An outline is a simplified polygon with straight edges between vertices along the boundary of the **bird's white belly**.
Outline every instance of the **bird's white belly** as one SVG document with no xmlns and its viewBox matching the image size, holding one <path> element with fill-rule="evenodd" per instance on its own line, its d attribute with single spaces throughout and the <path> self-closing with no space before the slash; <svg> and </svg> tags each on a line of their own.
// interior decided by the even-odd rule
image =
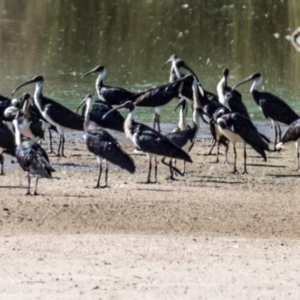
<svg viewBox="0 0 300 300">
<path fill-rule="evenodd" d="M 34 136 L 31 130 L 30 129 L 31 122 L 29 122 L 26 120 L 25 120 L 20 127 L 20 132 L 21 130 L 22 135 L 26 136 L 24 137 L 34 138 Z"/>
<path fill-rule="evenodd" d="M 237 134 L 230 130 L 224 129 L 220 127 L 219 128 L 220 132 L 228 139 L 232 142 L 235 143 L 239 142 L 244 143 L 244 140 Z"/>
</svg>

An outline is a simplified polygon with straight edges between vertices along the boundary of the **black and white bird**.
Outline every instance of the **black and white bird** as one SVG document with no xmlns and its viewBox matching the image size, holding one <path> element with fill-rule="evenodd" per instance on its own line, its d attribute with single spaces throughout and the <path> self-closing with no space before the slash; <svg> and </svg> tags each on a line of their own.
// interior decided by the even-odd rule
<svg viewBox="0 0 300 300">
<path fill-rule="evenodd" d="M 135 166 L 133 161 L 131 157 L 126 153 L 122 149 L 118 142 L 106 131 L 90 119 L 90 113 L 92 110 L 92 96 L 88 94 L 85 98 L 86 108 L 85 112 L 84 131 L 85 131 L 84 138 L 86 142 L 87 149 L 96 156 L 97 160 L 99 164 L 99 173 L 96 188 L 104 188 L 108 187 L 107 183 L 108 177 L 109 163 L 115 164 L 121 168 L 126 170 L 131 173 L 135 173 Z M 105 182 L 103 186 L 100 185 L 100 181 L 103 167 L 103 162 L 105 166 Z"/>
<path fill-rule="evenodd" d="M 244 103 L 243 104 L 242 96 L 238 91 L 228 86 L 229 70 L 227 68 L 223 70 L 223 75 L 220 81 L 217 86 L 217 90 L 219 102 L 221 103 L 228 108 L 233 112 L 237 112 L 241 114 L 243 116 L 249 119 L 250 119 L 250 116 L 246 107 Z"/>
<path fill-rule="evenodd" d="M 120 132 L 124 132 L 124 123 L 125 119 L 124 118 L 120 113 L 120 112 L 116 110 L 111 113 L 105 118 L 103 120 L 103 116 L 109 111 L 113 108 L 113 106 L 107 102 L 102 100 L 98 100 L 94 101 L 92 99 L 91 105 L 92 107 L 90 112 L 89 113 L 89 119 L 94 122 L 98 125 L 104 128 L 108 129 L 112 129 Z M 83 118 L 85 117 L 85 113 L 87 108 L 86 104 L 87 98 L 86 96 L 81 102 L 78 107 L 76 111 L 77 113 L 80 108 L 82 105 L 82 109 L 81 114 Z"/>
<path fill-rule="evenodd" d="M 176 145 L 181 148 L 186 152 L 190 152 L 194 145 L 197 133 L 200 126 L 198 111 L 195 109 L 193 112 L 193 123 L 192 127 L 186 124 L 186 118 L 185 120 L 187 109 L 187 103 L 185 99 L 182 99 L 179 104 L 181 107 L 179 115 L 179 121 L 178 126 L 175 131 L 166 134 L 166 137 L 172 141 Z M 176 179 L 174 177 L 175 171 L 181 175 L 186 175 L 186 163 L 184 160 L 183 171 L 181 172 L 177 172 L 179 171 L 174 169 L 173 164 L 176 168 L 176 159 L 171 159 L 169 163 L 170 171 L 170 179 L 172 180 Z M 164 159 L 162 162 L 164 163 Z"/>
<path fill-rule="evenodd" d="M 202 119 L 205 123 L 209 124 L 211 133 L 213 138 L 211 147 L 207 155 L 211 155 L 213 148 L 217 145 L 218 147 L 217 158 L 216 162 L 219 162 L 219 146 L 223 144 L 226 148 L 226 161 L 227 163 L 228 140 L 221 134 L 214 118 L 214 116 L 218 110 L 222 110 L 223 114 L 231 112 L 228 108 L 218 101 L 210 100 L 211 98 L 207 97 L 201 85 L 198 82 L 196 91 L 197 95 L 197 99 L 198 103 L 197 106 L 197 110 Z"/>
<path fill-rule="evenodd" d="M 170 58 L 164 63 L 163 68 L 167 63 L 171 63 L 169 82 L 173 82 L 185 76 L 186 75 L 181 72 L 180 68 L 184 68 L 185 69 L 196 78 L 196 79 L 199 85 L 200 83 L 198 77 L 194 71 L 180 58 L 176 55 L 174 54 L 170 56 Z M 191 83 L 187 82 L 188 83 L 184 83 L 181 94 L 191 105 L 193 102 L 193 94 L 192 85 L 193 79 L 191 79 Z M 210 100 L 217 101 L 218 101 L 218 97 L 214 94 L 204 89 L 203 88 L 204 96 Z"/>
<path fill-rule="evenodd" d="M 274 150 L 276 150 L 276 144 L 281 141 L 281 132 L 280 123 L 285 123 L 283 124 L 289 125 L 298 119 L 299 115 L 282 99 L 268 92 L 263 92 L 257 91 L 262 82 L 262 75 L 259 73 L 255 73 L 236 84 L 234 90 L 242 84 L 250 81 L 254 81 L 250 89 L 252 96 L 256 103 L 261 109 L 263 113 L 266 118 L 271 120 L 275 131 L 275 135 Z M 279 140 L 277 139 L 279 135 Z"/>
<path fill-rule="evenodd" d="M 64 152 L 65 135 L 65 131 L 68 130 L 83 131 L 83 118 L 66 107 L 59 103 L 51 99 L 44 96 L 43 95 L 44 78 L 41 76 L 36 76 L 27 81 L 16 88 L 12 93 L 13 94 L 19 89 L 24 86 L 32 83 L 36 84 L 35 88 L 34 99 L 35 104 L 43 117 L 49 124 L 55 126 L 60 136 L 59 147 L 58 146 L 57 156 L 61 156 L 65 157 Z"/>
<path fill-rule="evenodd" d="M 23 104 L 17 115 L 17 119 L 19 124 L 19 129 L 22 135 L 27 138 L 40 140 L 44 139 L 44 131 L 42 127 L 42 122 L 36 116 L 31 114 L 30 108 L 31 104 L 31 95 L 28 93 L 26 93 L 22 95 L 21 99 Z"/>
<path fill-rule="evenodd" d="M 158 131 L 161 132 L 160 121 L 160 116 L 164 106 L 171 102 L 174 99 L 181 96 L 182 89 L 185 82 L 192 84 L 193 79 L 193 75 L 186 75 L 186 76 L 171 83 L 166 84 L 155 87 L 143 92 L 136 94 L 128 99 L 133 102 L 135 106 L 140 107 L 151 107 L 155 108 L 155 113 L 153 121 L 153 129 L 155 130 L 157 124 Z"/>
<path fill-rule="evenodd" d="M 9 127 L 0 120 L 0 148 L 2 149 L 0 152 L 0 160 L 1 168 L 0 175 L 4 175 L 4 158 L 3 154 L 8 154 L 14 157 L 15 155 L 15 147 L 16 149 L 15 142 L 15 136 L 13 132 L 9 129 Z"/>
<path fill-rule="evenodd" d="M 96 67 L 86 73 L 81 77 L 82 79 L 91 74 L 95 73 L 99 73 L 99 74 L 96 81 L 96 90 L 100 99 L 107 102 L 112 105 L 119 105 L 122 103 L 121 102 L 134 95 L 134 93 L 123 88 L 119 87 L 104 85 L 103 80 L 105 77 L 107 72 L 104 66 L 96 66 Z"/>
<path fill-rule="evenodd" d="M 234 155 L 234 174 L 238 173 L 236 166 L 237 155 L 236 150 L 236 143 L 242 143 L 244 150 L 244 170 L 243 174 L 247 173 L 247 159 L 246 144 L 249 144 L 256 152 L 262 156 L 266 162 L 267 158 L 265 151 L 269 151 L 269 145 L 261 136 L 254 124 L 248 119 L 238 113 L 229 113 L 223 115 L 217 119 L 217 123 L 219 127 L 221 133 L 233 143 Z"/>
<path fill-rule="evenodd" d="M 192 162 L 190 156 L 179 147 L 174 144 L 166 137 L 159 132 L 153 129 L 148 126 L 141 123 L 135 122 L 135 105 L 131 101 L 127 101 L 119 106 L 114 108 L 113 110 L 117 109 L 126 108 L 130 111 L 129 112 L 124 124 L 124 130 L 127 138 L 131 139 L 135 146 L 137 147 L 147 155 L 149 164 L 148 165 L 148 170 L 147 183 L 151 183 L 151 172 L 154 159 L 154 169 L 155 173 L 154 178 L 154 183 L 158 182 L 157 181 L 157 166 L 158 162 L 157 157 L 160 156 L 178 159 L 181 159 L 188 162 Z"/>
<path fill-rule="evenodd" d="M 276 149 L 281 149 L 284 144 L 288 143 L 293 141 L 295 143 L 296 151 L 297 163 L 297 167 L 296 171 L 298 171 L 300 170 L 299 159 L 300 154 L 299 153 L 300 133 L 300 118 L 298 119 L 292 123 L 290 125 L 286 131 L 284 135 L 281 140 L 281 142 L 276 145 Z"/>
<path fill-rule="evenodd" d="M 37 190 L 38 180 L 40 177 L 45 178 L 51 178 L 53 174 L 51 173 L 55 171 L 50 164 L 48 156 L 44 149 L 34 140 L 28 140 L 22 141 L 18 120 L 14 118 L 13 123 L 15 130 L 15 138 L 16 146 L 15 154 L 19 164 L 23 170 L 27 173 L 28 183 L 27 191 L 25 195 L 30 195 L 30 185 L 31 179 L 30 175 L 36 177 L 35 187 L 33 195 L 37 195 Z"/>
</svg>

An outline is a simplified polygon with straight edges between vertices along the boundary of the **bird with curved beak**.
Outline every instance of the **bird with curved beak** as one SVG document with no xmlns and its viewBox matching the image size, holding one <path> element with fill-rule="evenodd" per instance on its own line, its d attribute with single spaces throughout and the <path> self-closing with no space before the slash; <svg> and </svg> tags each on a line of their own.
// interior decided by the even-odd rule
<svg viewBox="0 0 300 300">
<path fill-rule="evenodd" d="M 59 132 L 60 138 L 57 156 L 61 156 L 65 157 L 64 152 L 64 146 L 65 140 L 64 136 L 66 130 L 70 130 L 83 131 L 83 118 L 69 109 L 57 102 L 51 99 L 44 96 L 43 95 L 44 78 L 41 76 L 36 76 L 31 79 L 18 86 L 12 93 L 12 95 L 18 90 L 22 87 L 29 84 L 34 83 L 36 84 L 35 88 L 34 99 L 35 104 L 43 117 L 47 122 L 56 127 L 57 131 Z"/>
<path fill-rule="evenodd" d="M 148 159 L 148 175 L 146 183 L 151 183 L 151 172 L 154 159 L 155 179 L 153 183 L 157 183 L 157 163 L 158 165 L 157 156 L 163 156 L 177 159 L 181 159 L 185 161 L 192 162 L 190 156 L 180 148 L 173 143 L 166 137 L 148 126 L 141 123 L 135 122 L 135 111 L 136 111 L 134 103 L 131 101 L 127 101 L 119 106 L 114 108 L 112 111 L 117 109 L 126 108 L 130 111 L 129 112 L 124 124 L 124 130 L 127 138 L 131 139 L 135 146 L 137 147 L 147 155 Z M 110 112 L 109 112 L 103 117 L 105 118 Z"/>
<path fill-rule="evenodd" d="M 228 86 L 229 71 L 226 67 L 223 71 L 223 75 L 220 81 L 217 86 L 217 89 L 219 101 L 221 103 L 233 112 L 237 112 L 250 120 L 250 116 L 245 105 L 242 100 L 242 95 L 236 90 Z"/>
<path fill-rule="evenodd" d="M 198 98 L 197 100 L 198 95 L 196 91 L 197 89 L 197 83 L 195 78 L 193 83 L 193 87 L 194 95 L 193 94 L 194 101 L 193 108 L 194 106 L 193 115 L 193 126 L 191 127 L 186 124 L 185 116 L 187 109 L 187 104 L 185 99 L 181 99 L 180 104 L 181 108 L 179 115 L 179 119 L 178 130 L 172 132 L 167 134 L 166 137 L 172 141 L 176 145 L 186 151 L 190 152 L 194 145 L 197 133 L 200 126 L 199 118 L 199 114 L 197 110 L 198 106 Z M 177 166 L 176 165 L 176 160 L 171 158 L 169 164 L 165 163 L 163 158 L 162 162 L 170 167 L 170 179 L 174 181 L 174 170 L 178 174 L 182 175 L 186 175 L 186 164 L 184 160 L 183 172 L 179 172 L 173 165 Z"/>
<path fill-rule="evenodd" d="M 113 106 L 107 102 L 102 100 L 97 100 L 95 101 L 91 100 L 91 110 L 89 113 L 89 119 L 94 122 L 98 125 L 104 128 L 111 129 L 121 132 L 125 132 L 123 127 L 125 119 L 124 118 L 120 113 L 119 111 L 114 111 L 105 118 L 103 120 L 103 116 L 109 111 L 113 108 Z M 84 119 L 87 106 L 87 98 L 85 97 L 80 103 L 78 107 L 77 108 L 76 113 L 78 113 L 79 109 L 83 106 L 82 110 L 81 115 Z"/>
<path fill-rule="evenodd" d="M 91 74 L 98 73 L 99 73 L 98 77 L 97 77 L 95 85 L 97 93 L 100 99 L 107 102 L 112 105 L 119 105 L 122 103 L 121 102 L 134 95 L 134 93 L 120 87 L 116 87 L 105 85 L 104 86 L 103 80 L 105 77 L 107 72 L 104 66 L 96 66 L 96 67 L 92 69 L 83 75 L 81 78 L 82 79 Z"/>
<path fill-rule="evenodd" d="M 235 85 L 234 90 L 239 86 L 250 81 L 254 81 L 250 89 L 250 92 L 257 105 L 260 107 L 263 113 L 266 118 L 271 120 L 274 127 L 275 133 L 274 151 L 276 151 L 277 140 L 279 135 L 279 143 L 281 140 L 281 132 L 280 123 L 285 123 L 283 124 L 289 125 L 298 119 L 299 115 L 283 100 L 277 96 L 272 94 L 268 92 L 261 92 L 257 90 L 262 83 L 262 75 L 259 73 L 255 73 L 244 79 Z"/>
<path fill-rule="evenodd" d="M 99 173 L 96 188 L 104 188 L 108 187 L 107 183 L 108 177 L 108 173 L 109 163 L 113 163 L 121 168 L 126 170 L 131 173 L 135 173 L 135 166 L 133 161 L 129 155 L 125 153 L 117 141 L 106 131 L 90 119 L 90 113 L 92 110 L 92 97 L 90 94 L 85 96 L 84 101 L 85 99 L 86 106 L 84 124 L 84 132 L 85 130 L 84 138 L 86 142 L 87 149 L 96 156 L 97 160 L 99 164 Z M 103 166 L 104 163 L 105 167 L 105 184 L 102 186 L 100 186 L 100 182 Z"/>
<path fill-rule="evenodd" d="M 153 129 L 157 127 L 159 132 L 161 131 L 160 122 L 160 117 L 163 107 L 169 103 L 174 99 L 180 96 L 184 83 L 192 84 L 193 79 L 193 75 L 187 75 L 179 79 L 174 82 L 158 86 L 145 91 L 128 98 L 127 100 L 129 100 L 133 102 L 135 106 L 142 107 L 155 107 L 155 113 L 153 121 Z"/>
</svg>

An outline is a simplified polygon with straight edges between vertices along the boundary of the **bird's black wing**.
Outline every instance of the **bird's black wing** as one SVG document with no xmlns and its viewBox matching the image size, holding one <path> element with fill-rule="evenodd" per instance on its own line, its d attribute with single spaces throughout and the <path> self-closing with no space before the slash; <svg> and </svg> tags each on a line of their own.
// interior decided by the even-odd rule
<svg viewBox="0 0 300 300">
<path fill-rule="evenodd" d="M 169 139 L 158 132 L 151 129 L 147 127 L 146 129 L 137 131 L 134 135 L 135 140 L 137 144 L 142 151 L 147 153 L 151 153 L 156 155 L 170 157 L 170 158 L 181 159 L 187 161 L 192 162 L 190 156 L 179 147 L 172 143 Z"/>
<path fill-rule="evenodd" d="M 19 163 L 23 170 L 30 173 L 30 174 L 40 176 L 40 177 L 51 178 L 51 173 L 55 171 L 49 162 L 49 159 L 44 149 L 36 142 L 31 140 L 23 142 L 20 146 L 17 146 L 16 151 L 16 156 Z"/>
<path fill-rule="evenodd" d="M 246 143 L 250 145 L 261 155 L 266 159 L 265 150 L 269 151 L 269 147 L 268 143 L 263 140 L 254 124 L 248 119 L 244 117 L 237 113 L 231 113 L 231 118 L 233 122 L 234 131 L 241 136 L 241 137 Z"/>
<path fill-rule="evenodd" d="M 285 124 L 289 125 L 293 122 L 299 118 L 299 115 L 284 101 L 278 97 L 270 93 L 264 92 L 265 93 L 260 93 L 260 98 L 259 102 L 262 109 L 263 113 L 266 118 L 270 118 Z"/>
<path fill-rule="evenodd" d="M 99 127 L 96 127 L 86 132 L 86 143 L 88 150 L 96 155 L 101 157 L 114 164 L 126 170 L 131 173 L 135 173 L 135 166 L 133 161 L 131 157 L 125 152 L 123 150 L 117 141 L 106 131 Z"/>
<path fill-rule="evenodd" d="M 66 107 L 57 102 L 53 101 L 45 105 L 45 109 L 47 113 L 53 121 L 54 123 L 59 124 L 63 127 L 73 129 L 71 130 L 76 130 L 80 131 L 83 130 L 83 118 L 79 115 Z"/>
</svg>

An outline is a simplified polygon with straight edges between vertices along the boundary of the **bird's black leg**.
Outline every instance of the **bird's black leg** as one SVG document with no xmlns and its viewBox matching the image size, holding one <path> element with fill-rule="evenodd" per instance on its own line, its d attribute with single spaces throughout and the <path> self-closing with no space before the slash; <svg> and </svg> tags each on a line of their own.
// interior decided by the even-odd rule
<svg viewBox="0 0 300 300">
<path fill-rule="evenodd" d="M 155 173 L 155 179 L 154 183 L 157 183 L 157 176 L 158 164 L 156 156 L 154 159 L 155 163 L 154 167 Z"/>
<path fill-rule="evenodd" d="M 59 157 L 60 157 L 60 151 L 62 143 L 62 140 L 61 135 L 60 133 L 59 144 L 56 156 Z"/>
<path fill-rule="evenodd" d="M 234 169 L 233 174 L 238 174 L 237 167 L 236 169 L 237 157 L 236 147 L 235 142 L 233 146 L 234 154 Z"/>
<path fill-rule="evenodd" d="M 215 140 L 217 139 L 213 139 L 212 145 L 208 153 L 207 154 L 208 156 L 212 154 L 212 151 L 215 146 L 217 141 Z"/>
<path fill-rule="evenodd" d="M 4 175 L 4 158 L 2 152 L 0 154 L 0 158 L 1 170 L 0 175 Z"/>
<path fill-rule="evenodd" d="M 37 191 L 38 179 L 40 177 L 36 176 L 35 189 L 33 195 L 38 195 Z"/>
<path fill-rule="evenodd" d="M 100 160 L 99 165 L 99 172 L 97 181 L 97 185 L 93 188 L 100 188 L 100 180 L 102 172 L 102 163 Z"/>
<path fill-rule="evenodd" d="M 217 141 L 217 152 L 216 163 L 219 163 L 219 153 L 220 143 L 221 142 Z"/>
<path fill-rule="evenodd" d="M 243 174 L 248 174 L 247 169 L 246 161 L 247 157 L 246 149 L 246 145 L 244 145 L 244 170 Z"/>
<path fill-rule="evenodd" d="M 29 173 L 27 175 L 28 182 L 27 193 L 26 191 L 25 195 L 30 195 L 30 181 L 31 181 Z"/>
<path fill-rule="evenodd" d="M 278 134 L 277 130 L 277 126 L 275 123 L 274 127 L 275 131 L 275 136 L 274 147 L 274 151 L 278 151 L 276 150 L 277 138 Z"/>
<path fill-rule="evenodd" d="M 149 184 L 147 183 L 151 183 L 150 179 L 152 166 L 152 161 L 151 163 L 152 158 L 150 156 L 149 160 L 148 171 L 148 178 L 146 183 Z"/>
<path fill-rule="evenodd" d="M 62 157 L 66 157 L 64 154 L 64 150 L 65 138 L 63 134 L 62 139 Z"/>
<path fill-rule="evenodd" d="M 50 149 L 50 153 L 51 153 L 55 154 L 54 150 L 53 152 L 52 141 L 52 134 L 50 129 L 48 129 L 49 139 Z"/>
<path fill-rule="evenodd" d="M 299 171 L 299 150 L 298 141 L 297 143 L 296 151 L 297 157 L 297 167 L 296 171 Z"/>
<path fill-rule="evenodd" d="M 108 174 L 109 166 L 107 160 L 105 163 L 106 167 L 105 172 L 105 185 L 101 188 L 105 188 L 108 187 L 108 183 L 107 185 L 108 179 Z"/>
</svg>

